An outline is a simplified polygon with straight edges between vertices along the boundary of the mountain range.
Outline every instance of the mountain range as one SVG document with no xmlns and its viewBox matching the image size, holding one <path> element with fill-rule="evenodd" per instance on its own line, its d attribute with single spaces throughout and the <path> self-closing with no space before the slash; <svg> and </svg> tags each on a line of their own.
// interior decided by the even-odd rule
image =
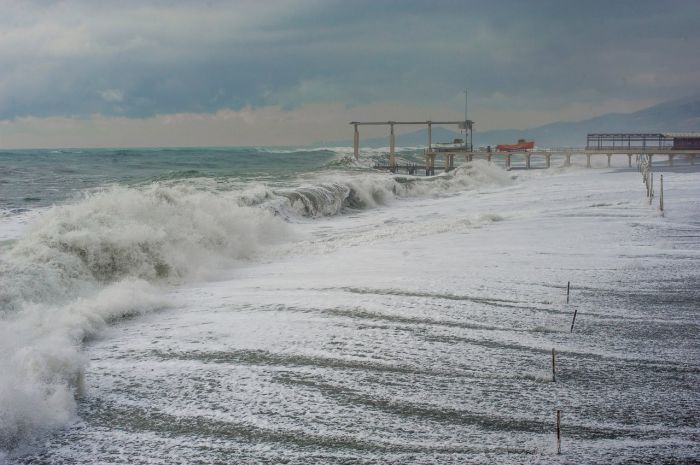
<svg viewBox="0 0 700 465">
<path fill-rule="evenodd" d="M 586 146 L 586 134 L 597 132 L 656 132 L 700 131 L 700 97 L 691 99 L 677 100 L 661 103 L 633 113 L 610 113 L 584 120 L 572 122 L 557 122 L 527 129 L 501 129 L 479 132 L 477 120 L 472 142 L 475 146 L 486 145 L 495 145 L 501 143 L 513 143 L 520 139 L 534 140 L 539 147 L 568 146 Z M 427 140 L 427 129 L 421 129 L 417 131 L 396 135 L 396 146 L 410 146 L 425 145 Z M 433 142 L 450 142 L 455 138 L 464 137 L 457 132 L 441 127 L 434 127 L 432 132 Z M 361 146 L 370 147 L 388 147 L 388 135 L 384 137 L 361 139 Z M 352 141 L 338 141 L 337 145 L 352 145 Z"/>
</svg>

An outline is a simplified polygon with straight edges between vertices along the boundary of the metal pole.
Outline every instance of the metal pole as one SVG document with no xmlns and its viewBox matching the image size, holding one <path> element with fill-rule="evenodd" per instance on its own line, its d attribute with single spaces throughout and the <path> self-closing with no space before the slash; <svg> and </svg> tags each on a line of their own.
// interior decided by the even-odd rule
<svg viewBox="0 0 700 465">
<path fill-rule="evenodd" d="M 390 125 L 390 164 L 392 168 L 393 169 L 396 164 L 395 155 L 395 138 L 394 125 L 392 122 Z"/>
<path fill-rule="evenodd" d="M 354 141 L 353 145 L 354 151 L 354 155 L 356 160 L 359 159 L 359 134 L 358 125 L 354 123 Z"/>
<path fill-rule="evenodd" d="M 468 121 L 468 91 L 465 87 L 465 122 Z M 465 129 L 466 131 L 466 126 Z M 464 135 L 466 136 L 466 134 Z M 466 139 L 466 137 L 464 138 Z"/>
<path fill-rule="evenodd" d="M 556 425 L 557 445 L 557 454 L 561 454 L 561 444 L 560 423 L 560 410 L 556 410 Z"/>
<path fill-rule="evenodd" d="M 470 145 L 470 151 L 473 151 L 473 128 L 471 124 L 469 126 Z"/>
<path fill-rule="evenodd" d="M 432 123 L 430 122 L 428 122 L 428 150 L 429 152 L 432 151 Z"/>
</svg>

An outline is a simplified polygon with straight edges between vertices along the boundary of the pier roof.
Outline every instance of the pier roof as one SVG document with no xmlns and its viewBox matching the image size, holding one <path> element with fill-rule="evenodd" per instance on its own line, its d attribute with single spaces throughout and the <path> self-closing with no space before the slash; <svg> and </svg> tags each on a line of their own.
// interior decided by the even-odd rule
<svg viewBox="0 0 700 465">
<path fill-rule="evenodd" d="M 447 124 L 456 124 L 460 125 L 466 122 L 470 126 L 474 124 L 472 120 L 444 121 L 436 121 L 427 120 L 423 121 L 375 121 L 365 122 L 353 121 L 348 124 L 355 125 L 421 125 L 434 124 L 438 125 Z"/>
<path fill-rule="evenodd" d="M 666 132 L 662 134 L 664 137 L 673 138 L 700 138 L 700 132 Z"/>
</svg>

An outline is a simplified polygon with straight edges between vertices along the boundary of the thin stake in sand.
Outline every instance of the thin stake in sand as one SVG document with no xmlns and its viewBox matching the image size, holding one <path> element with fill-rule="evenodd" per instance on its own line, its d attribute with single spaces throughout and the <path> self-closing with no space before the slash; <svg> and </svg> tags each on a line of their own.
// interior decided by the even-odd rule
<svg viewBox="0 0 700 465">
<path fill-rule="evenodd" d="M 561 454 L 561 445 L 560 424 L 560 410 L 556 410 L 556 426 L 557 446 L 557 454 Z"/>
<path fill-rule="evenodd" d="M 577 313 L 577 308 L 575 308 L 575 309 L 571 325 L 570 331 L 572 334 L 574 326 Z M 570 281 L 568 281 L 567 284 L 567 298 L 566 303 L 569 304 L 570 300 Z"/>
</svg>

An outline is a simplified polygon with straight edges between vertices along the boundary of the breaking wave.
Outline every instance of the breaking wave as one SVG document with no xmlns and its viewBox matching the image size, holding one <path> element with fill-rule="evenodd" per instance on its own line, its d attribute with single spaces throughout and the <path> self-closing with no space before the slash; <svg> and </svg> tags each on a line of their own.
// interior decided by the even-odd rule
<svg viewBox="0 0 700 465">
<path fill-rule="evenodd" d="M 205 277 L 206 270 L 252 258 L 261 246 L 286 240 L 290 236 L 289 226 L 265 209 L 242 207 L 221 196 L 190 189 L 154 185 L 146 189 L 113 188 L 90 195 L 76 204 L 54 208 L 47 212 L 26 236 L 16 242 L 0 261 L 0 351 L 0 449 L 9 450 L 40 432 L 64 424 L 72 418 L 86 362 L 79 349 L 84 338 L 94 334 L 109 320 L 168 306 L 168 302 L 161 296 L 158 286 L 187 279 Z"/>
<path fill-rule="evenodd" d="M 483 186 L 509 184 L 512 178 L 504 170 L 484 162 L 476 161 L 435 177 L 392 176 L 373 172 L 324 171 L 299 181 L 295 186 L 275 187 L 251 183 L 236 189 L 214 190 L 189 182 L 170 180 L 132 188 L 116 186 L 87 194 L 74 203 L 51 208 L 42 213 L 31 229 L 0 255 L 0 376 L 0 450 L 10 451 L 43 432 L 65 424 L 73 418 L 86 364 L 80 344 L 112 320 L 169 306 L 160 288 L 191 279 L 205 279 L 216 271 L 256 257 L 262 249 L 294 239 L 293 220 L 341 214 L 346 211 L 372 208 L 410 197 L 436 196 Z M 187 178 L 197 173 L 184 172 Z"/>
<path fill-rule="evenodd" d="M 480 160 L 459 167 L 451 172 L 432 177 L 389 175 L 375 172 L 337 173 L 325 173 L 319 178 L 296 187 L 285 189 L 274 189 L 259 185 L 241 195 L 240 199 L 241 205 L 266 205 L 279 214 L 287 218 L 298 215 L 311 218 L 336 215 L 348 210 L 362 210 L 390 204 L 394 200 L 404 198 L 437 196 L 492 185 L 508 185 L 513 179 L 504 169 Z"/>
</svg>

